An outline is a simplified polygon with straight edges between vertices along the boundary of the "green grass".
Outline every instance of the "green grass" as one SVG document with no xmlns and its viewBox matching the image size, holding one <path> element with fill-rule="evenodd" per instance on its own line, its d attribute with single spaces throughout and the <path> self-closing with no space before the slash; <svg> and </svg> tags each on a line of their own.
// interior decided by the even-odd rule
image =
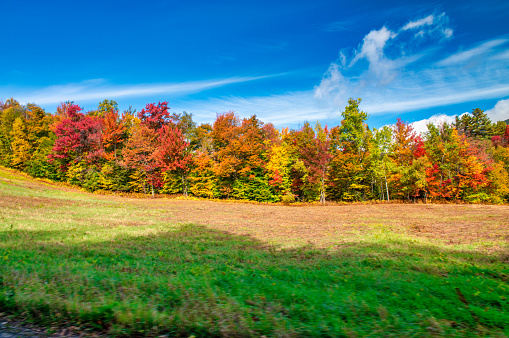
<svg viewBox="0 0 509 338">
<path fill-rule="evenodd" d="M 97 330 L 117 336 L 248 336 L 422 336 L 433 335 L 456 336 L 509 336 L 509 278 L 508 255 L 504 253 L 484 253 L 461 246 L 446 246 L 393 233 L 385 226 L 373 227 L 373 232 L 355 243 L 328 250 L 306 247 L 287 249 L 248 238 L 211 230 L 199 225 L 167 223 L 172 212 L 161 208 L 150 208 L 131 201 L 60 190 L 41 185 L 36 189 L 14 174 L 0 170 L 0 311 L 48 326 L 76 325 L 85 330 Z"/>
</svg>

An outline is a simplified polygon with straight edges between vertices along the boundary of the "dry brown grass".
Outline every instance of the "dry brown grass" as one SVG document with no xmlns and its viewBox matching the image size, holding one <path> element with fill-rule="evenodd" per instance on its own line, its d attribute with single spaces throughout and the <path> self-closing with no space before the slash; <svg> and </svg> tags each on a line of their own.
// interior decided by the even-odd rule
<svg viewBox="0 0 509 338">
<path fill-rule="evenodd" d="M 297 238 L 315 244 L 329 245 L 327 238 L 367 231 L 376 227 L 389 228 L 393 231 L 406 233 L 413 236 L 440 239 L 451 244 L 466 244 L 486 240 L 496 240 L 509 241 L 509 207 L 488 205 L 460 205 L 442 204 L 438 205 L 410 204 L 363 204 L 320 206 L 304 206 L 296 207 L 276 205 L 266 205 L 226 203 L 207 201 L 167 200 L 163 201 L 144 202 L 155 206 L 168 208 L 171 215 L 168 221 L 191 222 L 205 225 L 239 234 L 247 234 L 263 240 L 271 240 L 285 238 Z"/>
<path fill-rule="evenodd" d="M 275 243 L 311 244 L 321 247 L 350 242 L 349 237 L 361 235 L 374 229 L 385 229 L 412 236 L 439 240 L 446 244 L 467 244 L 488 241 L 509 242 L 509 206 L 460 204 L 334 204 L 325 206 L 317 205 L 294 206 L 200 200 L 166 199 L 161 198 L 151 199 L 128 198 L 112 195 L 93 195 L 95 200 L 99 203 L 108 201 L 142 210 L 150 210 L 152 215 L 161 221 L 202 224 L 216 229 L 242 235 L 248 235 L 266 242 Z M 5 195 L 0 190 L 0 208 L 15 208 L 46 207 L 71 205 L 79 202 L 39 196 L 30 196 L 23 198 Z M 9 174 L 14 176 L 9 184 L 22 185 L 31 189 L 57 189 L 68 192 L 73 188 L 31 180 L 27 180 L 21 175 L 9 170 Z M 118 223 L 125 226 L 146 224 L 146 221 L 132 219 Z M 23 177 L 22 181 L 16 180 L 15 177 Z M 94 204 L 86 203 L 92 209 Z"/>
</svg>

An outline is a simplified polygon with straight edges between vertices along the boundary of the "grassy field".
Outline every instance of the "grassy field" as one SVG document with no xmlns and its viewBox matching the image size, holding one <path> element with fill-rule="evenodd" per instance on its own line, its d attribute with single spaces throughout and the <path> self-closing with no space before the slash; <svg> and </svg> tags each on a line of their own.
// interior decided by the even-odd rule
<svg viewBox="0 0 509 338">
<path fill-rule="evenodd" d="M 97 332 L 119 336 L 277 336 L 281 337 L 312 336 L 509 336 L 509 206 L 370 204 L 319 206 L 287 206 L 170 199 L 134 199 L 90 194 L 33 180 L 11 171 L 0 169 L 0 312 L 60 330 L 71 326 L 83 332 Z"/>
</svg>

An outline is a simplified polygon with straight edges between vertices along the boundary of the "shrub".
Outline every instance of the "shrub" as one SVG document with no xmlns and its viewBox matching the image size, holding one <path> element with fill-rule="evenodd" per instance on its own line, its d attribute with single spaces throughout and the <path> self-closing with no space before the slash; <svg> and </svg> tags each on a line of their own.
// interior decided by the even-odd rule
<svg viewBox="0 0 509 338">
<path fill-rule="evenodd" d="M 286 194 L 282 196 L 281 201 L 283 203 L 287 204 L 294 203 L 295 201 L 295 197 L 292 192 L 287 192 Z"/>
</svg>

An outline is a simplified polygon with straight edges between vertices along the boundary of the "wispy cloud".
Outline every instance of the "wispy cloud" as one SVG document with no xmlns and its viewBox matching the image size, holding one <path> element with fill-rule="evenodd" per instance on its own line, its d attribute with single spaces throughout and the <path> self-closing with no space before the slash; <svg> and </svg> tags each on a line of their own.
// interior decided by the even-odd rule
<svg viewBox="0 0 509 338">
<path fill-rule="evenodd" d="M 499 60 L 509 60 L 509 50 L 505 50 L 505 51 L 499 53 L 492 56 L 491 59 L 492 60 L 498 61 Z"/>
<path fill-rule="evenodd" d="M 324 29 L 324 31 L 328 32 L 332 32 L 347 31 L 351 28 L 352 22 L 347 20 L 342 20 L 344 21 L 339 21 L 331 22 L 326 25 Z"/>
<path fill-rule="evenodd" d="M 264 121 L 280 125 L 296 125 L 305 120 L 311 121 L 333 119 L 339 121 L 339 114 L 345 107 L 349 97 L 362 98 L 362 109 L 373 115 L 409 112 L 473 101 L 509 96 L 509 60 L 503 57 L 497 46 L 502 46 L 502 39 L 487 41 L 480 45 L 484 51 L 478 67 L 473 68 L 454 62 L 438 67 L 437 62 L 444 58 L 444 52 L 450 36 L 447 16 L 443 13 L 439 15 L 429 15 L 421 19 L 411 21 L 398 29 L 391 29 L 386 26 L 372 31 L 363 38 L 358 47 L 352 50 L 340 50 L 338 59 L 330 64 L 320 83 L 312 90 L 260 97 L 227 97 L 191 102 L 183 102 L 179 104 L 183 109 L 187 108 L 203 119 L 213 120 L 217 112 L 232 110 L 243 116 L 255 114 Z M 454 115 L 441 115 L 416 123 L 424 130 L 427 122 L 446 120 L 450 122 L 454 120 Z M 416 50 L 411 49 L 407 46 L 419 47 L 423 39 L 429 42 Z M 421 35 L 407 33 L 413 30 L 423 32 Z M 490 60 L 490 55 L 497 56 L 497 60 Z M 443 43 L 437 46 L 437 42 Z"/>
<path fill-rule="evenodd" d="M 403 113 L 467 102 L 504 97 L 509 95 L 509 59 L 503 57 L 505 52 L 500 50 L 506 40 L 498 39 L 483 42 L 478 46 L 461 53 L 455 53 L 448 57 L 443 58 L 453 30 L 447 25 L 449 18 L 443 13 L 438 15 L 433 14 L 407 23 L 398 29 L 392 29 L 387 25 L 367 33 L 356 49 L 344 49 L 340 51 L 338 59 L 332 62 L 318 85 L 312 90 L 260 97 L 243 98 L 237 97 L 226 97 L 186 103 L 189 110 L 206 119 L 213 120 L 217 112 L 232 110 L 243 116 L 255 114 L 262 120 L 280 125 L 295 125 L 305 120 L 311 121 L 332 119 L 339 120 L 339 114 L 345 107 L 349 97 L 363 98 L 362 109 L 373 115 L 393 113 Z M 441 115 L 419 122 L 425 128 L 426 123 L 440 120 L 453 121 L 454 115 Z M 476 55 L 480 55 L 478 67 L 468 67 L 461 61 Z M 504 105 L 500 104 L 496 112 L 505 111 Z M 416 31 L 421 34 L 410 33 Z"/>
<path fill-rule="evenodd" d="M 428 26 L 433 24 L 436 16 L 432 15 L 427 16 L 427 17 L 413 21 L 411 21 L 401 28 L 403 31 L 411 29 L 419 28 L 423 26 Z"/>
<path fill-rule="evenodd" d="M 447 16 L 443 13 L 439 15 L 429 15 L 421 19 L 410 21 L 399 29 L 392 30 L 386 26 L 372 31 L 364 37 L 358 48 L 353 51 L 341 50 L 339 59 L 330 64 L 319 85 L 315 87 L 315 98 L 322 102 L 322 106 L 328 106 L 330 111 L 343 109 L 349 97 L 363 97 L 363 109 L 373 114 L 406 112 L 477 100 L 492 99 L 509 95 L 509 61 L 499 49 L 508 40 L 498 39 L 487 41 L 472 49 L 443 58 L 444 51 L 449 40 L 443 39 L 450 36 Z M 463 62 L 476 56 L 480 55 L 478 67 L 469 67 Z M 404 33 L 411 30 L 420 30 L 421 35 Z M 428 36 L 428 46 L 422 41 L 423 36 Z M 422 46 L 419 50 L 409 48 Z"/>
<path fill-rule="evenodd" d="M 364 108 L 368 111 L 377 114 L 381 113 L 400 112 L 405 112 L 415 110 L 425 109 L 455 104 L 464 102 L 468 102 L 490 98 L 494 98 L 507 95 L 509 94 L 509 85 L 503 85 L 498 87 L 481 89 L 474 89 L 469 91 L 456 93 L 445 95 L 441 95 L 437 93 L 433 96 L 429 96 L 422 98 L 418 98 L 416 97 L 409 100 L 402 100 L 391 102 L 385 102 L 381 100 L 377 103 L 365 103 Z"/>
<path fill-rule="evenodd" d="M 448 66 L 463 63 L 470 60 L 475 57 L 484 55 L 488 53 L 493 50 L 493 48 L 503 44 L 507 43 L 509 40 L 505 39 L 497 39 L 495 40 L 487 41 L 476 47 L 465 51 L 459 52 L 448 57 L 438 62 L 437 65 L 442 66 Z"/>
<path fill-rule="evenodd" d="M 376 77 L 385 81 L 389 81 L 392 76 L 391 72 L 394 68 L 394 62 L 386 57 L 385 56 L 383 51 L 386 45 L 389 40 L 394 38 L 398 35 L 384 26 L 379 30 L 374 30 L 364 37 L 362 45 L 356 52 L 355 56 L 348 67 L 351 67 L 357 63 L 360 59 L 366 59 L 369 63 L 370 71 L 376 75 Z"/>
<path fill-rule="evenodd" d="M 409 22 L 399 30 L 402 31 L 414 30 L 418 29 L 418 32 L 414 35 L 417 37 L 423 37 L 426 35 L 436 35 L 437 33 L 445 38 L 450 38 L 453 34 L 453 30 L 448 26 L 449 20 L 448 16 L 444 13 L 442 13 L 437 15 L 433 14 L 427 16 L 423 18 L 412 21 Z"/>
<path fill-rule="evenodd" d="M 278 75 L 266 75 L 268 76 L 246 77 L 235 77 L 223 79 L 184 82 L 176 83 L 147 84 L 127 85 L 113 85 L 102 79 L 87 80 L 79 83 L 74 83 L 62 85 L 55 85 L 26 92 L 12 93 L 22 103 L 35 102 L 42 105 L 58 103 L 63 101 L 70 100 L 82 102 L 85 101 L 108 99 L 114 99 L 126 97 L 137 97 L 164 94 L 172 96 L 186 95 L 224 86 L 234 84 L 258 80 Z"/>
<path fill-rule="evenodd" d="M 264 122 L 270 122 L 278 126 L 282 126 L 295 125 L 306 120 L 312 121 L 321 120 L 329 118 L 329 110 L 320 106 L 320 102 L 314 99 L 313 91 L 309 90 L 268 96 L 252 97 L 247 98 L 243 97 L 226 97 L 188 102 L 180 102 L 174 103 L 172 108 L 177 111 L 182 110 L 186 110 L 191 112 L 197 116 L 198 120 L 207 121 L 212 121 L 215 117 L 217 113 L 221 113 L 227 111 L 233 111 L 243 117 L 255 115 Z"/>
<path fill-rule="evenodd" d="M 232 110 L 243 116 L 256 115 L 265 122 L 271 122 L 279 126 L 296 125 L 306 120 L 311 121 L 333 119 L 339 122 L 339 114 L 345 107 L 349 97 L 362 98 L 362 109 L 372 114 L 402 113 L 478 100 L 503 98 L 509 95 L 509 60 L 506 39 L 495 39 L 483 42 L 466 50 L 447 55 L 451 43 L 452 30 L 448 25 L 448 17 L 444 13 L 430 15 L 410 21 L 399 27 L 392 27 L 389 23 L 368 33 L 356 47 L 340 50 L 338 59 L 332 62 L 315 87 L 305 90 L 274 95 L 253 97 L 227 96 L 199 100 L 187 99 L 186 95 L 234 84 L 259 80 L 281 74 L 253 77 L 239 77 L 175 83 L 124 85 L 114 85 L 102 79 L 17 92 L 0 88 L 0 92 L 9 92 L 23 103 L 34 102 L 42 105 L 55 104 L 69 99 L 79 102 L 132 97 L 147 97 L 163 93 L 172 103 L 172 109 L 176 111 L 185 110 L 194 113 L 200 122 L 213 121 L 217 113 Z M 499 102 L 489 114 L 493 116 L 502 116 L 507 113 L 509 104 L 507 100 Z M 277 43 L 270 48 L 285 48 Z M 470 60 L 476 60 L 475 67 L 470 66 Z M 339 21 L 335 29 L 343 29 Z"/>
</svg>

